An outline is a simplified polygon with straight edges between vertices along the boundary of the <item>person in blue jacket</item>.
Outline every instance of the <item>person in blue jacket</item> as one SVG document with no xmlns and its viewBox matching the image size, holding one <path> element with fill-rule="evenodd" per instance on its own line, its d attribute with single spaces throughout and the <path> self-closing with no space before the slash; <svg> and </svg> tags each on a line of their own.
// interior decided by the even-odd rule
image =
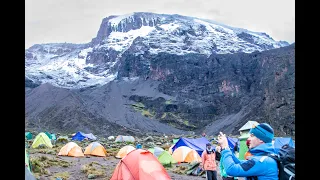
<svg viewBox="0 0 320 180">
<path fill-rule="evenodd" d="M 262 180 L 278 180 L 278 170 L 277 163 L 273 158 L 266 156 L 269 154 L 275 154 L 274 148 L 272 144 L 272 140 L 274 136 L 274 130 L 270 125 L 266 123 L 262 123 L 257 126 L 252 127 L 250 131 L 250 143 L 249 145 L 252 156 L 247 160 L 239 160 L 231 151 L 228 146 L 228 142 L 225 133 L 224 135 L 221 131 L 218 137 L 219 146 L 221 147 L 221 161 L 226 171 L 226 175 L 237 177 L 246 177 L 246 180 L 253 180 L 257 179 Z"/>
</svg>

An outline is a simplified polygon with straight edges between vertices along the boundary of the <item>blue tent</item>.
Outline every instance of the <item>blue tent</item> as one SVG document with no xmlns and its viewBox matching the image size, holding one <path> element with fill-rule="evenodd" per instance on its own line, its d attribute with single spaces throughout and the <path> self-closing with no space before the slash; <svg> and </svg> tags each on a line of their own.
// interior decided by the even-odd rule
<svg viewBox="0 0 320 180">
<path fill-rule="evenodd" d="M 86 138 L 89 140 L 96 140 L 96 138 L 92 133 L 86 134 L 79 131 L 79 132 L 76 133 L 72 138 L 72 140 L 76 140 L 81 141 Z"/>
<path fill-rule="evenodd" d="M 286 144 L 287 144 L 292 147 L 295 148 L 295 145 L 291 137 L 278 137 L 274 139 L 274 148 L 276 153 L 278 153 L 282 146 Z"/>
<path fill-rule="evenodd" d="M 72 138 L 72 140 L 76 140 L 81 141 L 86 138 L 86 134 L 79 131 L 79 132 L 76 133 Z"/>
<path fill-rule="evenodd" d="M 174 150 L 181 146 L 186 146 L 197 151 L 197 152 L 201 157 L 202 152 L 206 149 L 206 144 L 210 142 L 204 137 L 194 139 L 181 137 L 172 148 L 172 152 L 176 151 Z M 214 144 L 213 146 L 212 144 L 213 148 L 215 148 Z"/>
<path fill-rule="evenodd" d="M 238 138 L 227 137 L 229 147 L 234 153 L 234 148 L 237 142 L 237 148 L 239 153 L 239 151 L 240 143 Z"/>
</svg>

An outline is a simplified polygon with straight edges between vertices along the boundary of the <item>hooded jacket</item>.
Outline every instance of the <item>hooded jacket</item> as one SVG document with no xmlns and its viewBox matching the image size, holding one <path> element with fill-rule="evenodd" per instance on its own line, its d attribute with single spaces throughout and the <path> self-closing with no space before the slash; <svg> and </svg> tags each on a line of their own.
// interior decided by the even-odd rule
<svg viewBox="0 0 320 180">
<path fill-rule="evenodd" d="M 212 150 L 213 151 L 209 154 L 208 155 L 207 150 L 204 150 L 201 156 L 202 159 L 201 166 L 203 166 L 203 169 L 206 170 L 216 171 L 216 159 L 215 161 L 216 157 L 216 153 Z"/>
<path fill-rule="evenodd" d="M 246 177 L 247 180 L 251 179 L 252 176 L 257 176 L 259 180 L 278 180 L 278 170 L 277 163 L 273 158 L 266 156 L 269 154 L 275 154 L 274 148 L 272 143 L 265 143 L 257 146 L 249 150 L 252 155 L 249 160 L 240 160 L 235 157 L 230 150 L 222 150 L 221 155 L 222 162 L 227 174 L 231 176 L 240 177 Z"/>
</svg>

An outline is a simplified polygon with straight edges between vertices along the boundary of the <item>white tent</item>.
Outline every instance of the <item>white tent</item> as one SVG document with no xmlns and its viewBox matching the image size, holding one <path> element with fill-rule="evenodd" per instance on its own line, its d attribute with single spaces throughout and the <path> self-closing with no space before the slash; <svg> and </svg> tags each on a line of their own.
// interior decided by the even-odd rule
<svg viewBox="0 0 320 180">
<path fill-rule="evenodd" d="M 97 138 L 91 133 L 87 134 L 85 134 L 86 137 L 92 140 L 96 140 Z"/>
<path fill-rule="evenodd" d="M 116 139 L 115 138 L 115 142 L 134 142 L 135 140 L 136 139 L 132 136 L 128 136 L 118 135 Z"/>
<path fill-rule="evenodd" d="M 109 135 L 108 140 L 114 140 L 115 139 L 114 136 L 110 136 Z"/>
<path fill-rule="evenodd" d="M 259 123 L 255 121 L 249 121 L 239 129 L 239 131 L 243 131 L 250 130 L 253 126 L 254 125 L 259 125 Z"/>
</svg>

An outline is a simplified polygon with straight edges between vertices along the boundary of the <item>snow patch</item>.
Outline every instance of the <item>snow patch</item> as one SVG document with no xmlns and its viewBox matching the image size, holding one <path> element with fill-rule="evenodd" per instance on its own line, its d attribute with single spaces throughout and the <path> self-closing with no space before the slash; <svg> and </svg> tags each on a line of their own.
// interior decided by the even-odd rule
<svg viewBox="0 0 320 180">
<path fill-rule="evenodd" d="M 140 37 L 144 37 L 148 35 L 151 31 L 155 30 L 155 27 L 146 26 L 142 26 L 140 29 L 132 30 L 131 30 L 127 32 L 111 32 L 107 40 L 107 43 L 103 45 L 105 47 L 112 48 L 117 51 L 122 51 L 130 46 L 134 40 L 135 39 L 140 36 Z"/>
<path fill-rule="evenodd" d="M 170 23 L 168 24 L 163 24 L 158 27 L 160 27 L 166 31 L 167 31 L 171 32 L 181 26 L 178 24 Z"/>
<path fill-rule="evenodd" d="M 93 49 L 91 46 L 90 48 L 84 49 L 80 51 L 79 56 L 84 58 L 85 60 L 87 55 L 90 51 L 91 53 Z"/>
<path fill-rule="evenodd" d="M 139 79 L 139 77 L 129 77 L 131 78 L 127 77 L 124 77 L 121 79 L 127 82 L 131 82 Z"/>
</svg>

